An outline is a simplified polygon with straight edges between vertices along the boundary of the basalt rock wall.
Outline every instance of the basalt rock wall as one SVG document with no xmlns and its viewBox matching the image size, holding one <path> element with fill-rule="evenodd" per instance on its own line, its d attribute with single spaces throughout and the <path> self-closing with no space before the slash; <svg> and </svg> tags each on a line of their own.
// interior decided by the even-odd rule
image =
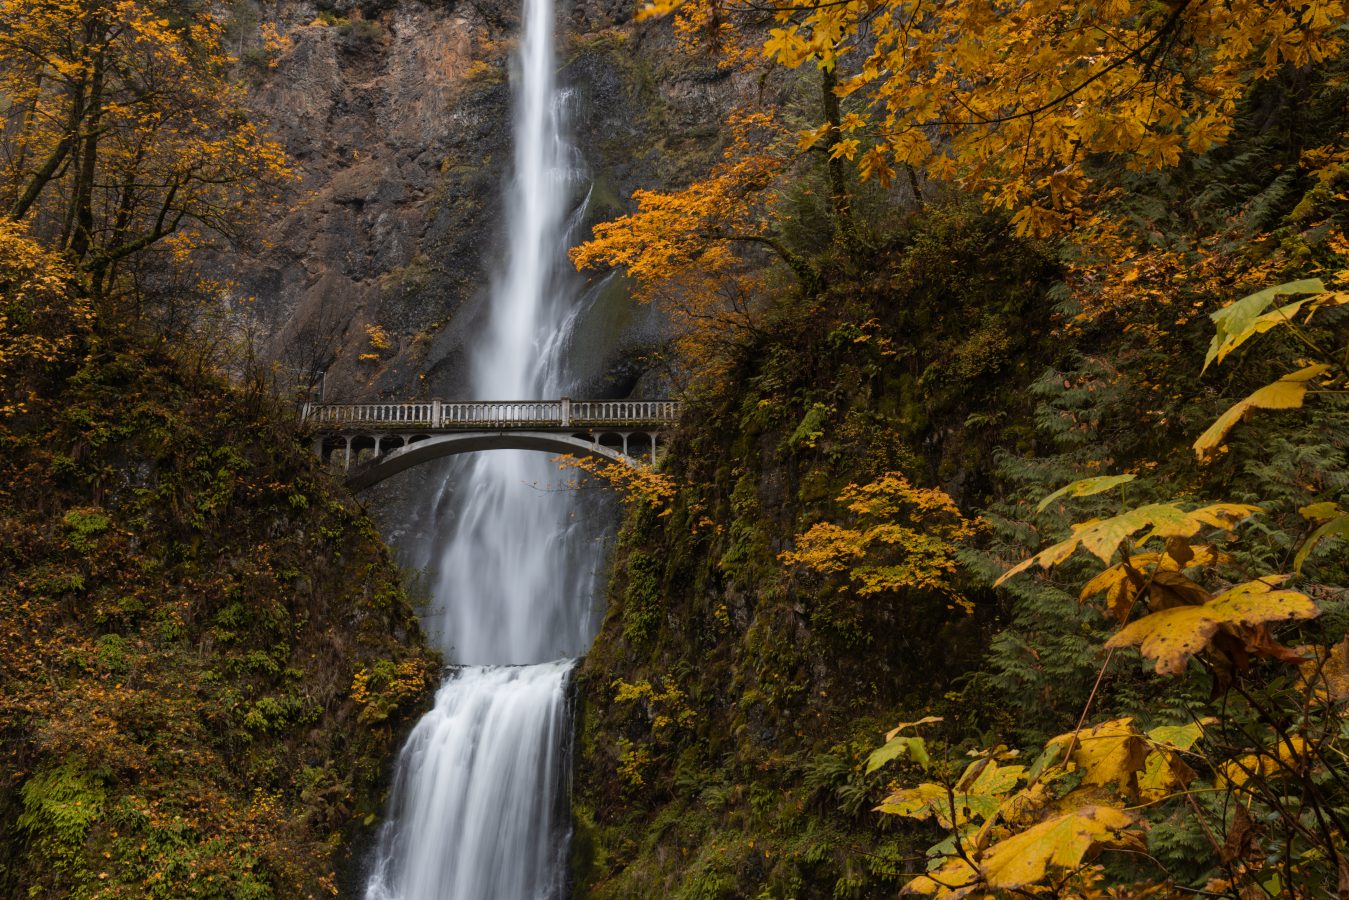
<svg viewBox="0 0 1349 900">
<path fill-rule="evenodd" d="M 479 324 L 490 267 L 503 242 L 500 195 L 511 161 L 510 76 L 520 12 L 512 0 L 267 5 L 245 0 L 230 10 L 230 29 L 255 109 L 287 152 L 298 178 L 281 189 L 283 201 L 255 239 L 223 256 L 220 267 L 252 309 L 264 353 L 302 387 L 325 378 L 328 401 L 400 396 L 462 395 L 463 360 Z M 719 150 L 724 112 L 753 85 L 674 52 L 668 24 L 634 24 L 631 0 L 587 0 L 559 11 L 561 79 L 569 88 L 574 138 L 589 174 L 587 219 L 608 218 L 626 208 L 632 189 L 678 186 Z M 589 394 L 620 395 L 630 392 L 643 370 L 639 358 L 660 332 L 649 311 L 632 308 L 620 283 L 596 285 L 579 352 Z"/>
</svg>

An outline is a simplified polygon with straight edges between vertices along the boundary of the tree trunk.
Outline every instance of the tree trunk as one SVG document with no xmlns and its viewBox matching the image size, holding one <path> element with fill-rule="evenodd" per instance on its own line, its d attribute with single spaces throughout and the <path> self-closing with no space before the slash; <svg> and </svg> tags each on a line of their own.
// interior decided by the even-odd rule
<svg viewBox="0 0 1349 900">
<path fill-rule="evenodd" d="M 850 250 L 858 244 L 855 222 L 852 215 L 850 197 L 847 187 L 845 161 L 842 157 L 834 157 L 834 150 L 841 140 L 841 116 L 839 99 L 835 91 L 837 84 L 837 74 L 833 68 L 821 70 L 821 96 L 823 112 L 827 123 L 831 126 L 824 143 L 832 209 L 834 219 L 836 236 Z"/>
<path fill-rule="evenodd" d="M 82 260 L 88 256 L 92 247 L 94 226 L 93 205 L 93 188 L 97 170 L 105 63 L 105 56 L 101 53 L 96 57 L 91 81 L 87 125 L 81 153 L 78 188 L 74 195 L 75 226 L 70 245 L 71 253 L 76 260 Z"/>
</svg>

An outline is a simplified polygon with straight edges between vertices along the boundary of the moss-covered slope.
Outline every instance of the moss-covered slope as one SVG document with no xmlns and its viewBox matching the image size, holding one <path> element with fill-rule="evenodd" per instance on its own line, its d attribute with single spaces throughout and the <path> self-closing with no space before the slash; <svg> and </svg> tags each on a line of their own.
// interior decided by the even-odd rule
<svg viewBox="0 0 1349 900">
<path fill-rule="evenodd" d="M 792 573 L 776 557 L 809 524 L 840 511 L 834 501 L 843 487 L 898 469 L 917 482 L 940 485 L 973 506 L 986 492 L 993 432 L 1004 446 L 1029 433 L 1028 360 L 1044 357 L 1051 266 L 1035 248 L 1014 240 L 999 223 L 956 208 L 933 211 L 890 247 L 836 266 L 822 295 L 771 322 L 747 345 L 725 389 L 692 405 L 666 463 L 681 489 L 671 514 L 635 513 L 623 529 L 604 628 L 580 672 L 574 871 L 580 895 L 600 897 L 891 896 L 912 854 L 902 834 L 885 832 L 871 812 L 882 782 L 862 769 L 881 732 L 938 706 L 952 677 L 973 664 L 985 621 L 948 608 L 945 598 L 916 591 L 859 598 L 833 583 Z"/>
<path fill-rule="evenodd" d="M 347 839 L 380 811 L 379 787 L 402 726 L 424 700 L 436 662 L 424 649 L 395 567 L 371 523 L 298 442 L 292 419 L 259 389 L 251 392 L 190 371 L 175 357 L 129 338 L 84 336 L 56 360 L 15 377 L 27 386 L 23 408 L 0 420 L 0 805 L 0 895 L 33 897 L 244 898 L 330 896 L 349 855 Z"/>
</svg>

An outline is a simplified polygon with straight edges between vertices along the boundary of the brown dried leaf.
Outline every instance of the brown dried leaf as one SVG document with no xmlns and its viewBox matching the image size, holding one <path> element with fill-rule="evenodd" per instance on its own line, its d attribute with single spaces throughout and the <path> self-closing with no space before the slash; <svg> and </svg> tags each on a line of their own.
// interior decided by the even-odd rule
<svg viewBox="0 0 1349 900">
<path fill-rule="evenodd" d="M 1149 606 L 1154 611 L 1181 606 L 1202 605 L 1212 600 L 1212 595 L 1204 588 L 1179 572 L 1164 569 L 1160 569 L 1153 573 L 1152 580 L 1149 590 Z"/>
</svg>

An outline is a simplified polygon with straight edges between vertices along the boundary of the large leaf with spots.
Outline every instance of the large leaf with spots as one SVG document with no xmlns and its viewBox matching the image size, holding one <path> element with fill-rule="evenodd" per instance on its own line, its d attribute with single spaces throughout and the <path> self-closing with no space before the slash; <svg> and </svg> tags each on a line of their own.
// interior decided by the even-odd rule
<svg viewBox="0 0 1349 900">
<path fill-rule="evenodd" d="M 1120 831 L 1132 824 L 1132 817 L 1122 810 L 1105 806 L 1086 806 L 1042 822 L 989 848 L 980 861 L 980 870 L 990 888 L 1012 890 L 1042 881 L 1051 869 L 1069 869 L 1077 867 L 1093 848 L 1116 843 Z"/>
<path fill-rule="evenodd" d="M 1254 627 L 1271 623 L 1315 618 L 1320 611 L 1310 598 L 1300 592 L 1276 588 L 1289 576 L 1274 576 L 1237 585 L 1221 593 L 1208 603 L 1173 607 L 1154 612 L 1129 624 L 1107 642 L 1106 647 L 1139 646 L 1143 655 L 1155 660 L 1157 673 L 1174 675 L 1183 671 L 1190 657 L 1204 650 L 1222 627 Z"/>
</svg>

